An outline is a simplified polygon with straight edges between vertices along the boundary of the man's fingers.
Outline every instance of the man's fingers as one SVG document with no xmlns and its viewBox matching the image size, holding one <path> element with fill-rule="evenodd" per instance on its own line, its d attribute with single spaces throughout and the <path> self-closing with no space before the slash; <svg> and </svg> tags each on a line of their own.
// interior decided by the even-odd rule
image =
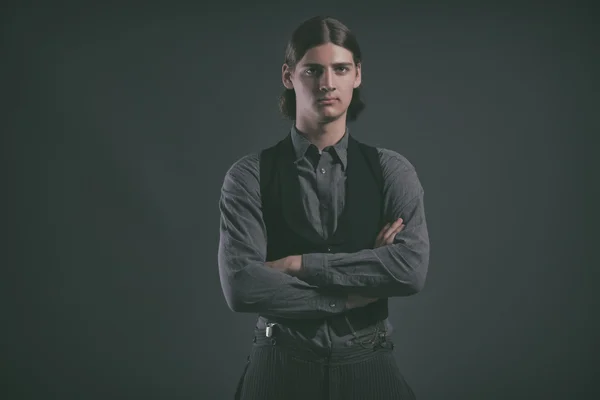
<svg viewBox="0 0 600 400">
<path fill-rule="evenodd" d="M 400 218 L 394 222 L 388 229 L 386 233 L 384 234 L 383 238 L 386 242 L 387 241 L 391 235 L 395 235 L 395 233 L 397 233 L 398 228 L 402 227 L 403 222 L 402 218 Z"/>
<path fill-rule="evenodd" d="M 393 243 L 393 239 L 398 232 L 404 228 L 402 217 L 398 219 L 391 223 L 387 223 L 382 229 L 379 233 L 375 241 L 375 248 L 380 247 L 386 244 L 390 244 L 390 238 Z"/>
<path fill-rule="evenodd" d="M 387 223 L 382 229 L 379 233 L 376 239 L 378 241 L 382 240 L 385 234 L 389 228 L 391 224 L 389 223 Z"/>
<path fill-rule="evenodd" d="M 381 235 L 381 239 L 385 238 L 388 234 L 398 228 L 398 226 L 402 224 L 402 218 L 398 218 L 398 219 L 394 221 L 391 223 L 387 223 L 384 227 L 380 233 Z"/>
<path fill-rule="evenodd" d="M 386 244 L 392 244 L 395 238 L 395 236 L 406 226 L 403 224 L 401 224 L 398 228 L 392 231 L 387 235 L 386 235 L 384 239 Z"/>
<path fill-rule="evenodd" d="M 386 235 L 385 233 L 384 237 L 388 235 L 390 233 L 396 231 L 403 223 L 403 219 L 401 218 L 399 218 L 395 221 L 394 221 L 388 229 Z"/>
</svg>

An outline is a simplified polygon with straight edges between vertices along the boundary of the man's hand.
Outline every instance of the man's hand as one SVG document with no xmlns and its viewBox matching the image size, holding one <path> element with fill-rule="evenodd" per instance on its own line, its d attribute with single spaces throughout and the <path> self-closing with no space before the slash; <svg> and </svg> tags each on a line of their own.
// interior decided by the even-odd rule
<svg viewBox="0 0 600 400">
<path fill-rule="evenodd" d="M 279 270 L 290 275 L 294 275 L 300 270 L 302 262 L 302 256 L 298 255 L 291 255 L 293 256 L 288 256 L 278 260 L 266 262 L 266 264 L 272 268 Z"/>
<path fill-rule="evenodd" d="M 389 223 L 384 226 L 378 235 L 376 239 L 374 247 L 376 248 L 392 244 L 394 241 L 396 234 L 400 232 L 405 226 L 402 218 L 398 218 L 397 220 L 392 223 Z"/>
</svg>

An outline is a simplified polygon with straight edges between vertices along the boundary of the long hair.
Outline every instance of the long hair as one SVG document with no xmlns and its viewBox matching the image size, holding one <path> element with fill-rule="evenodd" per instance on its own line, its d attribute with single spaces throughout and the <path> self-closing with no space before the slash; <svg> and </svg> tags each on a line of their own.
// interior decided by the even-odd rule
<svg viewBox="0 0 600 400">
<path fill-rule="evenodd" d="M 309 49 L 323 44 L 330 43 L 343 47 L 350 51 L 353 55 L 353 60 L 356 65 L 362 61 L 362 56 L 361 51 L 355 36 L 343 23 L 338 20 L 331 17 L 316 16 L 305 21 L 296 28 L 291 37 L 286 48 L 284 62 L 293 70 L 304 55 Z M 283 116 L 292 120 L 296 119 L 296 95 L 294 90 L 285 88 L 279 99 L 279 110 Z M 354 88 L 351 102 L 348 108 L 347 117 L 347 121 L 354 121 L 364 109 L 366 105 L 362 100 L 360 94 L 360 88 Z"/>
</svg>

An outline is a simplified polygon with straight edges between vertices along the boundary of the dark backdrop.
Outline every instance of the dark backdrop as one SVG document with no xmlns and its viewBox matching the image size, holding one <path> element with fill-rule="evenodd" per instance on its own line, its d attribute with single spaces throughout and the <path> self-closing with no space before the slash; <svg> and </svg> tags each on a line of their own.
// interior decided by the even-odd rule
<svg viewBox="0 0 600 400">
<path fill-rule="evenodd" d="M 584 192 L 592 178 L 584 135 L 597 132 L 598 91 L 591 81 L 599 69 L 593 2 L 564 4 L 404 2 L 398 4 L 297 2 L 267 6 L 165 2 L 113 5 L 23 1 L 2 10 L 3 152 L 7 175 L 4 187 L 8 279 L 4 280 L 2 378 L 10 399 L 230 399 L 250 347 L 255 316 L 231 313 L 222 297 L 217 264 L 219 190 L 225 173 L 234 160 L 278 141 L 291 125 L 276 112 L 284 47 L 294 26 L 315 14 L 332 14 L 355 30 L 364 52 L 364 96 L 369 108 L 350 129 L 361 140 L 398 151 L 414 163 L 426 192 L 426 207 L 431 243 L 430 270 L 425 290 L 416 296 L 391 300 L 398 364 L 420 399 L 593 399 L 600 391 L 592 385 L 598 369 L 592 306 L 597 304 L 598 269 L 585 254 L 586 207 L 593 205 Z"/>
</svg>

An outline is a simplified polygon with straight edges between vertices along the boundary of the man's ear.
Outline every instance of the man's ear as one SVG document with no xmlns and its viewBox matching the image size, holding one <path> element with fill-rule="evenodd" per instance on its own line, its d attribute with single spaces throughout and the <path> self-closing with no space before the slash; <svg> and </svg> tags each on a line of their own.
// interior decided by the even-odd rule
<svg viewBox="0 0 600 400">
<path fill-rule="evenodd" d="M 362 63 L 357 63 L 356 68 L 356 76 L 354 84 L 354 88 L 358 88 L 361 85 L 362 81 Z"/>
<path fill-rule="evenodd" d="M 293 89 L 293 83 L 291 79 L 292 74 L 292 70 L 287 64 L 283 64 L 282 69 L 282 82 L 285 88 L 288 89 Z"/>
</svg>

